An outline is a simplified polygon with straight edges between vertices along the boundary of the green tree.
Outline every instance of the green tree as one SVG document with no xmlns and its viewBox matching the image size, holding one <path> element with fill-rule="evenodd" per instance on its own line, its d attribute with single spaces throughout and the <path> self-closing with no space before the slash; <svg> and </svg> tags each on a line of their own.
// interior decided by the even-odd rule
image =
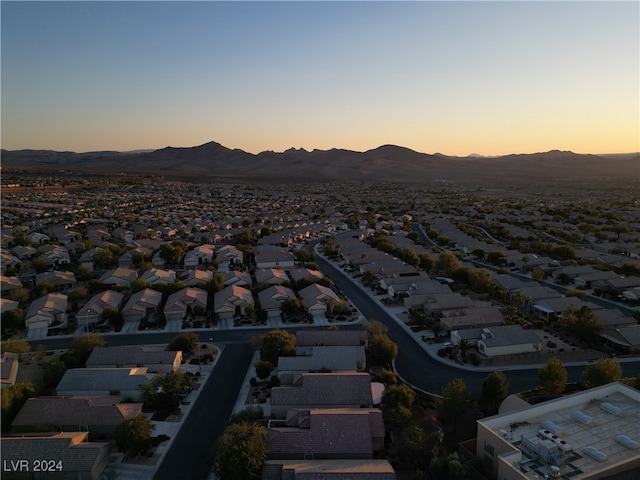
<svg viewBox="0 0 640 480">
<path fill-rule="evenodd" d="M 579 309 L 573 305 L 569 305 L 567 311 L 562 314 L 561 322 L 567 329 L 570 332 L 582 340 L 591 343 L 598 343 L 600 339 L 600 335 L 604 328 L 601 322 L 588 306 L 584 305 Z"/>
<path fill-rule="evenodd" d="M 362 284 L 366 286 L 373 286 L 377 284 L 378 280 L 377 276 L 372 270 L 368 269 L 363 272 L 361 279 Z"/>
<path fill-rule="evenodd" d="M 541 268 L 538 267 L 533 269 L 532 274 L 532 279 L 539 282 L 544 280 L 546 278 L 546 274 L 545 273 Z"/>
<path fill-rule="evenodd" d="M 387 387 L 392 385 L 396 385 L 398 381 L 397 376 L 393 371 L 383 368 L 377 372 L 374 381 L 382 383 Z"/>
<path fill-rule="evenodd" d="M 130 288 L 132 293 L 136 293 L 145 289 L 151 287 L 151 283 L 149 281 L 142 278 L 136 278 L 130 282 Z"/>
<path fill-rule="evenodd" d="M 506 257 L 504 252 L 498 251 L 491 251 L 493 252 L 489 252 L 486 256 L 487 261 L 495 265 L 505 265 L 506 263 Z"/>
<path fill-rule="evenodd" d="M 441 448 L 442 431 L 436 422 L 431 423 L 422 425 L 415 424 L 411 424 L 402 430 L 399 440 L 401 451 L 408 454 L 415 469 L 423 470 L 428 468 L 430 460 L 437 455 Z"/>
<path fill-rule="evenodd" d="M 460 268 L 463 265 L 454 252 L 449 251 L 445 251 L 439 255 L 436 265 L 436 269 L 441 272 L 448 276 L 453 276 L 454 272 Z"/>
<path fill-rule="evenodd" d="M 259 337 L 259 343 L 260 359 L 271 363 L 272 365 L 277 366 L 279 356 L 291 356 L 295 354 L 296 344 L 296 337 L 282 329 L 275 329 Z"/>
<path fill-rule="evenodd" d="M 300 299 L 296 298 L 287 298 L 282 304 L 281 309 L 283 313 L 286 317 L 293 317 L 303 315 L 307 313 L 307 307 L 304 302 Z"/>
<path fill-rule="evenodd" d="M 191 332 L 184 332 L 175 336 L 168 345 L 167 348 L 168 351 L 182 351 L 183 355 L 184 356 L 188 357 L 194 354 L 198 345 L 198 338 L 196 334 Z"/>
<path fill-rule="evenodd" d="M 386 335 L 377 334 L 370 338 L 368 346 L 368 353 L 372 364 L 376 366 L 382 366 L 389 367 L 393 361 L 397 357 L 398 351 L 398 346 Z"/>
<path fill-rule="evenodd" d="M 495 415 L 498 411 L 499 405 L 508 395 L 509 385 L 505 374 L 501 371 L 493 371 L 483 380 L 482 389 L 479 401 L 479 406 L 483 413 L 487 416 Z"/>
<path fill-rule="evenodd" d="M 469 276 L 469 280 L 470 286 L 475 292 L 481 293 L 485 293 L 490 292 L 492 287 L 493 281 L 491 274 L 492 273 L 485 269 L 471 269 Z"/>
<path fill-rule="evenodd" d="M 229 425 L 234 424 L 256 422 L 260 421 L 264 416 L 264 411 L 262 407 L 258 405 L 249 405 L 242 410 L 238 412 L 232 414 L 230 418 L 228 423 Z"/>
<path fill-rule="evenodd" d="M 419 267 L 426 272 L 430 272 L 433 268 L 436 261 L 432 258 L 426 253 L 422 253 L 420 254 L 419 255 Z"/>
<path fill-rule="evenodd" d="M 32 346 L 28 342 L 23 339 L 11 339 L 13 340 L 2 341 L 0 344 L 0 349 L 4 354 L 4 352 L 17 353 L 17 354 L 29 352 Z M 2 320 L 4 323 L 4 313 Z"/>
<path fill-rule="evenodd" d="M 267 457 L 267 435 L 265 427 L 253 422 L 244 422 L 229 425 L 216 443 L 216 455 L 213 469 L 216 477 L 221 480 L 260 480 L 262 469 Z"/>
<path fill-rule="evenodd" d="M 467 389 L 466 385 L 462 379 L 454 379 L 441 389 L 442 397 L 437 399 L 435 403 L 436 415 L 440 422 L 444 424 L 453 424 L 453 435 L 455 436 L 459 419 L 462 414 L 471 410 L 471 395 Z"/>
<path fill-rule="evenodd" d="M 34 290 L 36 297 L 41 297 L 50 293 L 54 292 L 55 288 L 55 286 L 53 282 L 47 280 L 37 285 L 36 286 Z"/>
<path fill-rule="evenodd" d="M 84 367 L 88 358 L 95 347 L 105 347 L 107 344 L 102 336 L 93 334 L 84 334 L 74 338 L 70 343 L 68 351 L 62 358 L 68 368 L 77 368 Z"/>
<path fill-rule="evenodd" d="M 551 357 L 538 371 L 538 389 L 540 393 L 548 395 L 558 395 L 563 393 L 566 387 L 568 375 L 567 369 L 563 368 L 561 360 L 555 357 Z"/>
<path fill-rule="evenodd" d="M 370 336 L 381 335 L 385 335 L 390 329 L 382 322 L 378 320 L 371 319 L 365 324 L 364 324 L 362 328 L 369 333 Z"/>
<path fill-rule="evenodd" d="M 27 383 L 17 383 L 11 386 L 5 387 L 2 388 L 2 395 L 0 395 L 2 418 L 2 430 L 7 431 L 10 427 L 11 423 L 28 398 L 34 396 L 36 392 L 35 386 L 31 382 Z"/>
<path fill-rule="evenodd" d="M 112 325 L 121 326 L 123 325 L 123 317 L 121 313 L 118 309 L 114 307 L 109 306 L 104 309 L 100 315 L 100 322 L 107 322 Z"/>
<path fill-rule="evenodd" d="M 622 368 L 619 363 L 610 358 L 599 358 L 595 363 L 587 365 L 582 372 L 582 382 L 586 387 L 590 388 L 618 381 L 622 375 Z"/>
<path fill-rule="evenodd" d="M 151 445 L 151 437 L 155 426 L 145 414 L 140 413 L 132 417 L 124 420 L 116 427 L 115 436 L 116 445 L 120 451 L 130 451 L 136 453 L 146 452 Z"/>
<path fill-rule="evenodd" d="M 187 244 L 181 240 L 174 240 L 169 243 L 163 244 L 160 248 L 159 255 L 167 264 L 172 265 L 178 265 L 187 252 L 188 248 Z"/>
<path fill-rule="evenodd" d="M 274 366 L 270 361 L 264 360 L 257 360 L 254 365 L 257 377 L 262 380 L 264 380 L 269 376 L 273 370 Z"/>
<path fill-rule="evenodd" d="M 412 409 L 415 399 L 415 393 L 411 388 L 403 384 L 401 385 L 392 385 L 385 389 L 382 396 L 381 408 L 386 428 L 393 430 L 401 430 L 409 426 L 412 420 Z"/>
<path fill-rule="evenodd" d="M 452 453 L 432 458 L 429 467 L 432 478 L 440 480 L 467 480 L 469 477 L 467 466 L 457 452 Z"/>
<path fill-rule="evenodd" d="M 420 260 L 416 252 L 411 248 L 407 247 L 402 250 L 402 257 L 403 261 L 409 265 L 415 266 L 418 265 Z"/>
</svg>

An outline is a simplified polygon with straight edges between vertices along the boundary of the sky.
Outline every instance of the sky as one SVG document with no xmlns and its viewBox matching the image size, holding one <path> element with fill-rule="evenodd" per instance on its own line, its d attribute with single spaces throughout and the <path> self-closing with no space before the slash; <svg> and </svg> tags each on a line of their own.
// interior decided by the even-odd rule
<svg viewBox="0 0 640 480">
<path fill-rule="evenodd" d="M 640 152 L 640 2 L 447 1 L 307 2 L 166 2 L 162 1 L 62 2 L 1 1 L 1 141 L 3 149 L 47 149 L 69 151 L 127 150 L 196 146 L 212 141 L 254 153 L 266 150 L 345 148 L 362 152 L 388 143 L 425 153 L 497 155 L 540 152 L 555 149 L 586 153 Z"/>
</svg>

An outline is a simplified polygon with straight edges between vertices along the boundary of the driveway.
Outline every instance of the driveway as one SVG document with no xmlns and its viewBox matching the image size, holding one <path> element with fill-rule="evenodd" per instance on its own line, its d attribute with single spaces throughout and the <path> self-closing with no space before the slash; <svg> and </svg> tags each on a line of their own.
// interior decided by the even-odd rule
<svg viewBox="0 0 640 480">
<path fill-rule="evenodd" d="M 165 330 L 169 332 L 180 332 L 182 329 L 182 320 L 170 320 L 172 321 L 168 321 L 166 325 Z"/>
</svg>

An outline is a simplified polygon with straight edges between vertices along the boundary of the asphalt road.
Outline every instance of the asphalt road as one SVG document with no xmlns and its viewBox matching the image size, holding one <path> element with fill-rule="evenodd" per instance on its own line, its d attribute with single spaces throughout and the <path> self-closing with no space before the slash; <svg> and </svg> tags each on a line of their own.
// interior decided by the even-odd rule
<svg viewBox="0 0 640 480">
<path fill-rule="evenodd" d="M 387 311 L 371 299 L 367 293 L 341 270 L 318 255 L 315 262 L 323 273 L 329 275 L 334 282 L 367 319 L 377 319 L 389 327 L 388 335 L 400 348 L 395 364 L 397 372 L 404 381 L 424 391 L 439 395 L 442 387 L 454 379 L 461 378 L 470 392 L 476 395 L 480 394 L 483 381 L 489 373 L 463 370 L 440 363 L 429 356 L 409 333 L 405 331 Z M 503 370 L 508 379 L 511 392 L 522 392 L 536 387 L 538 383 L 537 366 L 529 369 Z M 621 363 L 624 377 L 635 377 L 640 371 L 640 361 Z M 579 382 L 584 366 L 564 366 L 568 373 L 568 383 Z"/>
<path fill-rule="evenodd" d="M 232 412 L 246 372 L 253 357 L 253 348 L 248 343 L 226 344 L 211 374 L 207 380 L 185 420 L 177 436 L 173 441 L 155 475 L 154 480 L 197 479 L 207 479 L 211 470 L 215 454 L 214 445 L 216 440 L 223 431 Z"/>
</svg>

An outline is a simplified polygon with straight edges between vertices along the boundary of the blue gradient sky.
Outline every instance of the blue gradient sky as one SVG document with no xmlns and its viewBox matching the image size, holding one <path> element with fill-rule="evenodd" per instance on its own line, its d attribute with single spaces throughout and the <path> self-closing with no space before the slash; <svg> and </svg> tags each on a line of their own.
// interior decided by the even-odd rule
<svg viewBox="0 0 640 480">
<path fill-rule="evenodd" d="M 1 2 L 2 92 L 2 148 L 13 150 L 26 148 L 83 151 L 194 146 L 214 140 L 228 147 L 254 152 L 301 147 L 309 149 L 345 148 L 362 151 L 390 143 L 429 153 L 439 152 L 452 155 L 525 153 L 558 149 L 587 153 L 640 151 L 640 4 L 636 2 L 528 2 Z"/>
</svg>

